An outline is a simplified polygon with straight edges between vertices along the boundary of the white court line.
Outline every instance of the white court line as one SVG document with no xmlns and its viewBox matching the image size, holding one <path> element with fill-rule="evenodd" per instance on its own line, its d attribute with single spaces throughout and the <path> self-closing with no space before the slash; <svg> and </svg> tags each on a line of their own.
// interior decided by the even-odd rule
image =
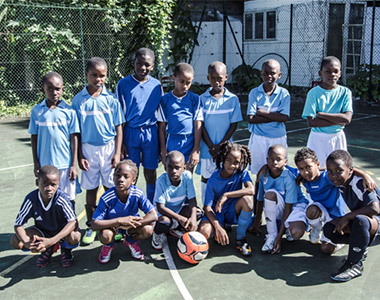
<svg viewBox="0 0 380 300">
<path fill-rule="evenodd" d="M 169 269 L 173 279 L 176 284 L 178 289 L 182 295 L 182 297 L 186 300 L 193 300 L 193 298 L 186 287 L 179 274 L 176 267 L 169 248 L 166 235 L 162 235 L 162 240 L 163 251 L 167 265 Z"/>
<path fill-rule="evenodd" d="M 21 265 L 33 257 L 33 255 L 27 255 L 12 265 L 8 267 L 8 268 L 4 270 L 0 273 L 0 277 L 3 277 L 14 270 Z"/>
<path fill-rule="evenodd" d="M 26 164 L 24 165 L 15 166 L 13 167 L 1 168 L 0 171 L 4 171 L 18 168 L 33 166 L 33 164 Z"/>
</svg>

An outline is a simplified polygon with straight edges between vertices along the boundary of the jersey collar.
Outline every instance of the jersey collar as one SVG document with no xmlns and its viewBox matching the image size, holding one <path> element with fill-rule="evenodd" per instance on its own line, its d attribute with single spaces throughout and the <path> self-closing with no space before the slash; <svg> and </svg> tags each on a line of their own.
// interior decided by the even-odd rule
<svg viewBox="0 0 380 300">
<path fill-rule="evenodd" d="M 280 92 L 280 88 L 276 82 L 275 87 L 275 88 L 272 94 L 272 95 L 274 94 L 278 94 Z M 258 90 L 259 92 L 265 94 L 266 96 L 265 90 L 264 92 L 263 82 L 258 88 Z"/>
</svg>

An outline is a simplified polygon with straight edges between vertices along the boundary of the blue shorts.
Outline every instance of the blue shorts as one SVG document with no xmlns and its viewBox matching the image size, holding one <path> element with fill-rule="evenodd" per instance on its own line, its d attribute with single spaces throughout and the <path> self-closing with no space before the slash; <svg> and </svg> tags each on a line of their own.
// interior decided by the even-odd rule
<svg viewBox="0 0 380 300">
<path fill-rule="evenodd" d="M 215 216 L 221 226 L 224 228 L 224 225 L 227 224 L 233 225 L 234 224 L 238 224 L 238 220 L 235 207 L 236 203 L 239 198 L 231 198 L 223 205 L 221 213 L 216 213 L 215 210 L 215 206 L 212 207 L 213 210 L 215 214 Z M 207 219 L 206 215 L 202 218 L 202 222 L 204 220 L 209 220 Z"/>
<path fill-rule="evenodd" d="M 139 167 L 141 160 L 144 168 L 149 169 L 155 170 L 158 166 L 159 156 L 159 145 L 157 124 L 150 126 L 144 126 L 137 128 L 132 128 L 125 125 L 123 135 L 124 137 L 123 142 L 127 149 L 128 155 L 126 158 L 130 159 Z"/>
<path fill-rule="evenodd" d="M 176 150 L 182 153 L 185 157 L 185 162 L 187 162 L 192 151 L 194 147 L 194 135 L 192 134 L 184 135 L 186 134 L 168 134 L 167 137 L 167 151 L 169 152 L 175 150 Z"/>
</svg>

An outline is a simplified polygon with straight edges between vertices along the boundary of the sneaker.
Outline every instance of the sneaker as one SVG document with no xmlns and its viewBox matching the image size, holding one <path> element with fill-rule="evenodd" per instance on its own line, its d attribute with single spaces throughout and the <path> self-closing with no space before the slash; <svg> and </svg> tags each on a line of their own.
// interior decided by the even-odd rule
<svg viewBox="0 0 380 300">
<path fill-rule="evenodd" d="M 276 237 L 271 236 L 267 235 L 266 236 L 266 240 L 261 250 L 263 251 L 261 252 L 270 252 L 272 251 L 274 246 L 274 242 Z"/>
<path fill-rule="evenodd" d="M 110 262 L 111 256 L 112 251 L 114 248 L 113 244 L 112 246 L 107 245 L 103 245 L 101 251 L 99 255 L 99 262 L 103 264 Z"/>
<path fill-rule="evenodd" d="M 82 239 L 82 244 L 87 245 L 88 245 L 94 242 L 96 235 L 96 231 L 94 231 L 90 228 L 87 228 L 84 235 Z"/>
<path fill-rule="evenodd" d="M 361 260 L 363 263 L 366 259 L 368 254 L 368 247 L 367 247 L 364 252 L 362 257 Z"/>
<path fill-rule="evenodd" d="M 310 242 L 313 244 L 318 244 L 320 240 L 320 233 L 322 233 L 318 230 L 317 230 L 313 227 L 311 227 L 311 230 L 309 236 Z"/>
<path fill-rule="evenodd" d="M 346 244 L 336 244 L 334 252 L 335 253 L 342 249 L 345 245 Z"/>
<path fill-rule="evenodd" d="M 359 263 L 354 264 L 347 261 L 345 261 L 345 262 L 341 268 L 335 273 L 331 274 L 331 279 L 336 281 L 345 282 L 362 275 L 363 271 L 363 266 L 362 261 L 357 262 Z"/>
<path fill-rule="evenodd" d="M 118 233 L 114 236 L 114 240 L 117 242 L 122 240 L 123 238 L 123 237 L 122 233 Z"/>
<path fill-rule="evenodd" d="M 157 250 L 162 250 L 162 234 L 157 234 L 154 232 L 153 231 L 152 238 L 152 247 Z"/>
<path fill-rule="evenodd" d="M 48 265 L 52 256 L 59 248 L 59 244 L 57 242 L 56 244 L 46 249 L 45 251 L 40 254 L 36 262 L 37 267 L 42 267 Z"/>
<path fill-rule="evenodd" d="M 294 241 L 294 238 L 293 238 L 289 229 L 288 227 L 286 230 L 286 237 L 287 241 L 291 241 L 290 242 Z"/>
<path fill-rule="evenodd" d="M 184 233 L 184 229 L 183 231 L 182 227 L 179 226 L 175 228 L 171 228 L 169 231 L 170 234 L 175 237 L 180 238 L 183 236 Z"/>
<path fill-rule="evenodd" d="M 237 240 L 235 245 L 238 250 L 240 251 L 243 256 L 250 256 L 252 251 L 250 246 L 247 242 L 245 238 L 244 238 L 240 240 Z"/>
<path fill-rule="evenodd" d="M 74 257 L 72 254 L 72 249 L 66 248 L 61 248 L 61 260 L 60 262 L 62 267 L 64 268 L 71 267 L 73 263 L 74 259 Z"/>
<path fill-rule="evenodd" d="M 137 260 L 144 260 L 144 254 L 143 252 L 139 246 L 139 241 L 138 241 L 134 243 L 133 244 L 128 242 L 129 241 L 124 240 L 123 244 L 130 249 L 132 257 Z"/>
</svg>

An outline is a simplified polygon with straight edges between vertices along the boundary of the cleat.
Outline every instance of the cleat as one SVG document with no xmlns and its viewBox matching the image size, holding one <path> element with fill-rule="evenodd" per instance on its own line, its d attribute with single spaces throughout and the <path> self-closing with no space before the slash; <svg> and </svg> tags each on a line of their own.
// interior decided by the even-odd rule
<svg viewBox="0 0 380 300">
<path fill-rule="evenodd" d="M 335 281 L 345 282 L 362 275 L 363 271 L 363 266 L 362 261 L 357 262 L 359 263 L 354 264 L 347 261 L 345 261 L 345 262 L 341 268 L 335 273 L 331 274 L 331 279 Z"/>
<path fill-rule="evenodd" d="M 152 238 L 152 247 L 157 250 L 162 250 L 162 234 L 157 234 L 154 232 L 153 231 Z"/>
<path fill-rule="evenodd" d="M 72 254 L 72 249 L 66 248 L 61 248 L 61 258 L 60 262 L 62 267 L 64 268 L 71 267 L 73 263 L 74 259 L 74 257 Z"/>
<path fill-rule="evenodd" d="M 122 240 L 123 238 L 123 237 L 122 233 L 118 233 L 114 236 L 114 240 L 117 241 L 117 242 Z"/>
<path fill-rule="evenodd" d="M 123 245 L 124 243 L 124 246 L 129 248 L 131 252 L 132 257 L 137 260 L 144 260 L 144 254 L 140 247 L 139 246 L 139 241 L 138 241 L 134 243 L 133 244 L 128 242 L 129 241 L 124 240 Z"/>
<path fill-rule="evenodd" d="M 52 256 L 59 248 L 59 244 L 57 242 L 56 244 L 48 248 L 43 252 L 40 254 L 36 262 L 37 267 L 42 267 L 48 265 Z M 58 244 L 58 248 L 57 246 Z"/>
<path fill-rule="evenodd" d="M 267 235 L 266 236 L 266 240 L 261 250 L 263 252 L 270 252 L 272 251 L 274 246 L 274 242 L 276 238 L 276 237 L 271 236 Z"/>
<path fill-rule="evenodd" d="M 366 259 L 368 254 L 368 247 L 367 247 L 364 252 L 361 260 L 363 263 Z"/>
<path fill-rule="evenodd" d="M 87 228 L 84 235 L 82 239 L 82 244 L 87 245 L 88 245 L 94 242 L 96 235 L 96 231 L 94 231 L 90 228 Z"/>
<path fill-rule="evenodd" d="M 99 262 L 103 264 L 108 263 L 110 261 L 111 257 L 112 249 L 113 251 L 114 247 L 112 244 L 111 246 L 107 245 L 103 245 L 101 251 L 99 255 Z"/>
<path fill-rule="evenodd" d="M 320 231 L 315 229 L 314 227 L 311 227 L 311 230 L 309 236 L 310 242 L 313 244 L 319 244 L 320 240 Z"/>
<path fill-rule="evenodd" d="M 236 247 L 240 252 L 243 256 L 250 256 L 252 251 L 250 246 L 247 242 L 245 238 L 244 238 L 240 240 L 237 240 L 235 245 Z"/>
</svg>

